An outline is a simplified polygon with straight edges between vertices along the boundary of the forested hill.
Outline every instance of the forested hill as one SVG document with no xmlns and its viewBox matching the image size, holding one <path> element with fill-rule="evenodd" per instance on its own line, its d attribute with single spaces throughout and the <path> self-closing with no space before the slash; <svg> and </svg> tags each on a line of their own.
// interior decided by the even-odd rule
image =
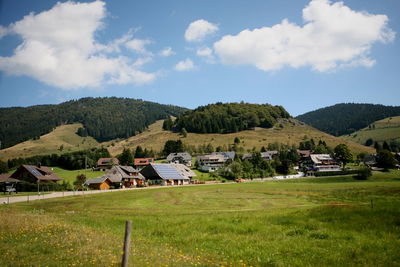
<svg viewBox="0 0 400 267">
<path fill-rule="evenodd" d="M 388 117 L 400 115 L 400 106 L 389 106 L 369 104 L 360 104 L 348 103 L 346 104 L 342 103 L 312 111 L 296 117 L 297 119 L 306 123 L 320 130 L 336 136 L 339 136 L 351 133 L 366 127 L 375 121 L 383 119 Z"/>
<path fill-rule="evenodd" d="M 110 98 L 83 98 L 78 100 L 74 100 L 55 105 L 44 105 L 25 107 L 0 108 L 0 139 L 2 148 L 9 147 L 21 142 L 32 138 L 36 138 L 51 131 L 56 127 L 60 125 L 74 123 L 82 123 L 85 127 L 79 130 L 79 134 L 84 136 L 87 135 L 94 137 L 98 142 L 119 138 L 126 138 L 142 131 L 149 125 L 158 120 L 166 118 L 171 115 L 176 116 L 188 110 L 180 107 L 169 105 L 164 105 L 156 103 L 133 99 L 112 97 Z"/>
<path fill-rule="evenodd" d="M 192 111 L 188 111 L 178 117 L 175 122 L 174 126 L 176 130 L 186 129 L 186 131 L 196 133 L 232 133 L 257 127 L 270 128 L 275 124 L 278 118 L 289 118 L 290 116 L 288 112 L 281 106 L 274 106 L 266 104 L 258 105 L 259 104 L 237 103 L 217 103 L 199 107 Z"/>
</svg>

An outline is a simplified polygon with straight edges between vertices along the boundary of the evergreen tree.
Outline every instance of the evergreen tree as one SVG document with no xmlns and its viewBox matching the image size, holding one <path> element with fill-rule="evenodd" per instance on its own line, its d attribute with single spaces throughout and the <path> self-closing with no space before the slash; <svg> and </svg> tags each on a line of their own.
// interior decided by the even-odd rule
<svg viewBox="0 0 400 267">
<path fill-rule="evenodd" d="M 388 169 L 393 168 L 396 166 L 397 162 L 393 155 L 390 151 L 386 150 L 382 150 L 377 153 L 376 161 L 378 166 L 382 168 Z"/>
<path fill-rule="evenodd" d="M 124 148 L 122 153 L 119 156 L 118 154 L 118 158 L 119 160 L 121 165 L 126 165 L 128 166 L 133 164 L 133 157 L 131 152 L 129 148 Z"/>
<path fill-rule="evenodd" d="M 137 146 L 135 151 L 134 158 L 145 158 L 146 156 L 146 154 L 143 150 L 141 146 Z"/>
</svg>

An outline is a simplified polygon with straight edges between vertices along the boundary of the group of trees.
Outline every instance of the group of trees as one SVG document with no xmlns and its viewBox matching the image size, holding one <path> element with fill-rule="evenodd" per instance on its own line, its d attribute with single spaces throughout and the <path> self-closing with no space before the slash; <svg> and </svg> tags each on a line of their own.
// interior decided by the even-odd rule
<svg viewBox="0 0 400 267">
<path fill-rule="evenodd" d="M 121 154 L 120 153 L 117 157 L 121 165 L 126 165 L 128 166 L 133 164 L 134 157 L 135 158 L 154 158 L 155 156 L 155 152 L 152 150 L 147 150 L 147 148 L 143 149 L 141 146 L 137 146 L 134 152 L 132 151 L 128 148 L 124 148 Z"/>
<path fill-rule="evenodd" d="M 39 164 L 46 166 L 57 166 L 66 169 L 72 170 L 85 168 L 85 162 L 87 163 L 86 167 L 92 167 L 96 166 L 97 161 L 99 158 L 110 157 L 109 151 L 105 148 L 92 148 L 94 149 L 85 150 L 62 154 L 62 155 L 55 154 L 47 155 L 40 155 L 32 157 L 26 158 L 20 158 L 10 159 L 6 162 L 0 163 L 1 168 L 3 172 L 7 172 L 3 169 L 12 169 L 17 167 L 22 164 L 35 165 Z"/>
<path fill-rule="evenodd" d="M 327 107 L 303 114 L 295 118 L 306 123 L 320 130 L 336 136 L 339 136 L 349 134 L 366 127 L 370 125 L 374 122 L 385 118 L 400 115 L 400 107 L 369 104 L 358 104 L 349 103 L 345 104 L 338 104 L 333 106 Z"/>
<path fill-rule="evenodd" d="M 258 105 L 259 104 L 237 103 L 222 103 L 217 103 L 199 107 L 192 111 L 188 111 L 178 116 L 174 123 L 169 117 L 164 121 L 163 128 L 166 130 L 182 131 L 183 128 L 186 132 L 201 133 L 232 133 L 257 127 L 271 128 L 275 124 L 278 118 L 289 118 L 290 116 L 288 112 L 281 106 L 274 106 L 266 104 Z"/>
<path fill-rule="evenodd" d="M 373 141 L 371 138 L 367 140 L 365 144 L 369 146 L 373 145 L 374 143 L 374 147 L 378 153 L 381 150 L 387 150 L 393 152 L 400 152 L 400 142 L 395 140 L 388 141 L 390 142 L 388 143 L 387 141 L 381 142 L 373 142 Z"/>
<path fill-rule="evenodd" d="M 51 131 L 56 127 L 64 124 L 77 123 L 82 123 L 84 127 L 79 129 L 77 133 L 82 136 L 91 136 L 100 142 L 111 140 L 117 138 L 127 138 L 143 131 L 149 125 L 157 120 L 164 119 L 170 116 L 176 116 L 187 110 L 186 109 L 169 105 L 163 105 L 156 103 L 133 99 L 112 97 L 108 98 L 83 98 L 79 100 L 74 100 L 56 105 L 46 105 L 34 106 L 23 108 L 0 108 L 0 139 L 2 148 L 9 147 L 32 138 L 36 138 Z"/>
</svg>

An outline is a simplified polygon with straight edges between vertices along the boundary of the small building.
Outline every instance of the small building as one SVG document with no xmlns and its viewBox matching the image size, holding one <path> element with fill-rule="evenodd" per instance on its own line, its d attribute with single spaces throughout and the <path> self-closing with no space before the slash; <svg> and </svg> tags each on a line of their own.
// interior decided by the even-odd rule
<svg viewBox="0 0 400 267">
<path fill-rule="evenodd" d="M 97 166 L 96 170 L 101 171 L 106 171 L 112 168 L 113 165 L 117 165 L 119 164 L 119 160 L 116 158 L 100 158 L 97 162 Z"/>
<path fill-rule="evenodd" d="M 134 161 L 134 166 L 135 168 L 140 170 L 149 165 L 152 163 L 154 163 L 154 158 L 135 158 Z"/>
<path fill-rule="evenodd" d="M 85 182 L 85 185 L 92 189 L 106 190 L 111 188 L 112 183 L 109 178 L 105 176 L 101 176 L 101 177 L 89 179 Z"/>
<path fill-rule="evenodd" d="M 314 171 L 319 172 L 337 171 L 341 171 L 341 169 L 338 163 L 328 154 L 311 154 L 310 156 L 313 166 L 312 166 Z"/>
<path fill-rule="evenodd" d="M 144 176 L 146 180 L 149 185 L 184 185 L 190 183 L 190 178 L 183 176 L 175 167 L 171 166 L 176 164 L 158 164 L 152 163 L 144 168 L 139 172 Z"/>
<path fill-rule="evenodd" d="M 365 157 L 363 161 L 365 165 L 371 167 L 375 165 L 376 163 L 376 155 L 372 154 L 373 155 L 369 155 Z"/>
<path fill-rule="evenodd" d="M 145 184 L 145 178 L 140 174 L 139 170 L 136 169 L 131 166 L 128 166 L 114 165 L 107 173 L 102 176 L 107 177 L 116 188 L 121 188 L 119 187 L 127 188 L 139 186 Z"/>
<path fill-rule="evenodd" d="M 55 183 L 59 181 L 64 180 L 63 179 L 56 175 L 49 167 L 45 166 L 21 165 L 14 173 L 10 175 L 10 178 L 12 178 L 31 183 Z"/>
<path fill-rule="evenodd" d="M 212 155 L 208 155 L 198 156 L 197 159 L 198 165 L 198 169 L 205 172 L 213 172 L 217 170 L 223 166 L 227 162 L 227 158 L 224 155 L 220 154 L 210 154 Z"/>
<path fill-rule="evenodd" d="M 0 174 L 0 190 L 4 192 L 4 193 L 8 193 L 17 192 L 17 183 L 21 182 L 20 180 L 16 179 L 10 177 L 10 174 Z"/>
<path fill-rule="evenodd" d="M 185 152 L 181 152 L 183 153 L 170 153 L 166 159 L 168 163 L 176 163 L 183 164 L 189 167 L 193 166 L 192 165 L 192 157 L 189 153 Z"/>
</svg>

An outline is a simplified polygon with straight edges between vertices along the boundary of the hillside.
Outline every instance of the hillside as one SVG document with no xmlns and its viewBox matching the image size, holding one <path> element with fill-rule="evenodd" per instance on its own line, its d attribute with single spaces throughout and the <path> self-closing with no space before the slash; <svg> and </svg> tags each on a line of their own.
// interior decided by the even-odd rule
<svg viewBox="0 0 400 267">
<path fill-rule="evenodd" d="M 111 98 L 83 98 L 78 100 L 74 100 L 55 105 L 45 105 L 26 107 L 0 108 L 0 139 L 2 148 L 10 147 L 24 141 L 35 138 L 50 132 L 58 126 L 67 124 L 80 123 L 85 127 L 80 130 L 80 135 L 85 136 L 90 135 L 99 142 L 107 141 L 117 138 L 126 138 L 141 132 L 149 125 L 157 120 L 165 118 L 172 115 L 176 116 L 187 110 L 176 106 L 166 105 L 140 100 L 124 98 L 109 97 Z"/>
<path fill-rule="evenodd" d="M 296 117 L 299 120 L 320 130 L 335 136 L 339 136 L 349 134 L 364 128 L 375 121 L 394 116 L 400 116 L 400 106 L 389 106 L 369 104 L 358 104 L 348 103 L 346 104 L 339 104 L 319 109 Z"/>
<path fill-rule="evenodd" d="M 161 120 L 149 126 L 148 130 L 140 134 L 118 142 L 115 141 L 104 143 L 112 155 L 116 155 L 122 152 L 123 147 L 133 149 L 139 145 L 145 148 L 157 151 L 161 151 L 164 145 L 167 140 L 174 140 L 181 139 L 184 144 L 194 146 L 212 144 L 214 148 L 225 145 L 232 144 L 235 137 L 239 137 L 241 141 L 240 145 L 247 150 L 251 150 L 254 146 L 258 149 L 271 143 L 298 144 L 306 136 L 317 141 L 321 139 L 325 141 L 329 146 L 333 147 L 341 143 L 347 143 L 353 152 L 357 153 L 363 151 L 371 153 L 375 150 L 353 142 L 346 141 L 317 130 L 294 119 L 283 119 L 273 128 L 267 129 L 258 127 L 253 130 L 247 130 L 235 133 L 223 134 L 206 134 L 188 133 L 185 139 L 180 134 L 164 130 L 162 128 L 163 121 Z"/>
<path fill-rule="evenodd" d="M 372 139 L 373 141 L 382 142 L 387 141 L 388 143 L 391 141 L 396 141 L 400 142 L 400 116 L 395 117 L 391 117 L 371 123 L 370 126 L 364 128 L 360 130 L 350 134 L 341 137 L 350 141 L 356 142 L 360 144 L 365 144 L 368 139 Z"/>
<path fill-rule="evenodd" d="M 178 116 L 174 124 L 174 128 L 178 130 L 185 129 L 189 132 L 196 133 L 233 133 L 244 130 L 248 130 L 256 127 L 271 128 L 276 123 L 278 118 L 289 118 L 290 116 L 288 112 L 281 106 L 274 106 L 267 104 L 232 103 L 218 103 L 205 106 L 201 106 L 191 111 L 188 111 Z"/>
<path fill-rule="evenodd" d="M 83 124 L 69 124 L 57 127 L 51 132 L 40 137 L 40 139 L 34 140 L 29 140 L 8 148 L 0 150 L 0 159 L 4 160 L 21 157 L 23 158 L 37 155 L 54 154 L 52 153 L 58 154 L 86 149 L 98 146 L 99 143 L 93 138 L 89 136 L 87 137 L 82 137 L 76 134 L 77 131 Z M 62 150 L 60 150 L 60 146 L 62 146 Z"/>
</svg>

